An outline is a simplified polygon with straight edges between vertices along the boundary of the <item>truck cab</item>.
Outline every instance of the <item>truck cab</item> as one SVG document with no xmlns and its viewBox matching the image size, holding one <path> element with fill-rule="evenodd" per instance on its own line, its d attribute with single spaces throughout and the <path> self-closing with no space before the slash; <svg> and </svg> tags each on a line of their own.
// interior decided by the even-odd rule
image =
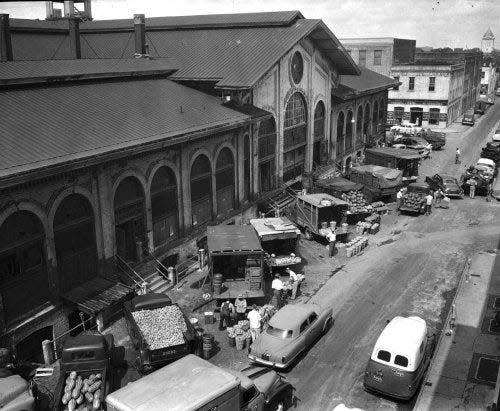
<svg viewBox="0 0 500 411">
<path fill-rule="evenodd" d="M 465 113 L 464 114 L 462 120 L 462 124 L 465 125 L 469 125 L 473 126 L 475 123 L 475 119 L 474 110 L 469 110 Z"/>
</svg>

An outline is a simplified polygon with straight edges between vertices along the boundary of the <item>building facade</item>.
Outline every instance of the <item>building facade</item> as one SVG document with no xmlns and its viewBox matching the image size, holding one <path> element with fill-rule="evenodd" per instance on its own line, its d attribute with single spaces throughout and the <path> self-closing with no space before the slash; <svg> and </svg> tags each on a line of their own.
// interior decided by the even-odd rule
<svg viewBox="0 0 500 411">
<path fill-rule="evenodd" d="M 393 38 L 349 38 L 339 39 L 358 66 L 367 68 L 378 73 L 389 77 L 392 66 L 402 64 L 411 63 L 414 61 L 416 41 L 414 40 Z"/>
<path fill-rule="evenodd" d="M 489 27 L 488 29 L 483 36 L 481 43 L 481 49 L 483 53 L 488 54 L 493 53 L 495 49 L 494 47 L 495 37 L 493 33 Z"/>
<path fill-rule="evenodd" d="M 498 72 L 497 74 L 497 68 L 493 59 L 485 59 L 481 71 L 481 78 L 480 95 L 483 96 L 494 94 L 496 89 Z"/>
<path fill-rule="evenodd" d="M 407 121 L 431 128 L 444 128 L 455 120 L 462 114 L 461 107 L 464 79 L 464 65 L 460 64 L 434 63 L 428 62 L 424 64 L 393 66 L 391 74 L 401 85 L 389 91 L 388 114 L 388 121 L 395 124 Z"/>
</svg>

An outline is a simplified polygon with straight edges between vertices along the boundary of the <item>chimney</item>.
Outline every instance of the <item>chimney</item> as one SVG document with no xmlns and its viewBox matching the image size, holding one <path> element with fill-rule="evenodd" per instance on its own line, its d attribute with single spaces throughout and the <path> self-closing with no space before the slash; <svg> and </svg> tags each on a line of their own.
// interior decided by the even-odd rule
<svg viewBox="0 0 500 411">
<path fill-rule="evenodd" d="M 10 31 L 9 18 L 9 14 L 0 14 L 0 61 L 12 61 L 13 59 L 12 47 Z"/>
<path fill-rule="evenodd" d="M 79 19 L 74 17 L 68 19 L 69 32 L 70 42 L 70 46 L 73 59 L 81 59 L 81 47 L 80 38 L 79 23 Z"/>
<path fill-rule="evenodd" d="M 145 14 L 134 14 L 134 21 L 135 43 L 135 57 L 138 58 L 142 57 L 146 55 L 146 50 L 145 27 Z"/>
</svg>

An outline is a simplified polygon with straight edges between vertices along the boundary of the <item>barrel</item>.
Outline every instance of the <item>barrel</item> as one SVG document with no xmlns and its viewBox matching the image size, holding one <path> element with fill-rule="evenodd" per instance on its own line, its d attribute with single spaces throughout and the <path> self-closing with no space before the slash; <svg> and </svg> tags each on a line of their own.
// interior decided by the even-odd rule
<svg viewBox="0 0 500 411">
<path fill-rule="evenodd" d="M 214 343 L 214 334 L 204 333 L 202 336 L 202 340 L 203 356 L 205 359 L 209 359 L 211 355 Z"/>
<path fill-rule="evenodd" d="M 222 284 L 223 279 L 223 275 L 219 273 L 215 273 L 217 274 L 214 274 L 213 281 L 214 285 L 217 284 Z"/>
<path fill-rule="evenodd" d="M 204 313 L 205 323 L 206 324 L 213 324 L 214 322 L 214 316 L 213 312 L 208 311 Z"/>
<path fill-rule="evenodd" d="M 246 335 L 246 346 L 249 347 L 250 347 L 250 346 L 252 342 L 252 338 L 250 333 L 249 333 L 247 334 Z"/>
<path fill-rule="evenodd" d="M 219 295 L 221 294 L 222 286 L 221 284 L 214 284 L 214 294 Z"/>
<path fill-rule="evenodd" d="M 234 347 L 236 344 L 236 340 L 234 336 L 229 336 L 228 334 L 228 344 L 230 347 Z"/>
<path fill-rule="evenodd" d="M 245 345 L 245 337 L 242 335 L 238 335 L 235 337 L 236 349 L 239 350 L 243 350 Z"/>
</svg>

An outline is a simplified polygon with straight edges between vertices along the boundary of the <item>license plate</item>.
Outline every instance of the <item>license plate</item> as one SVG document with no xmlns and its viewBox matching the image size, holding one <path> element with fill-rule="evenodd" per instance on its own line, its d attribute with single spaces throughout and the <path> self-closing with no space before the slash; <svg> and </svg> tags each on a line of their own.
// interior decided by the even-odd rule
<svg viewBox="0 0 500 411">
<path fill-rule="evenodd" d="M 378 382 L 382 382 L 382 377 L 377 375 L 373 375 L 373 379 Z"/>
</svg>

